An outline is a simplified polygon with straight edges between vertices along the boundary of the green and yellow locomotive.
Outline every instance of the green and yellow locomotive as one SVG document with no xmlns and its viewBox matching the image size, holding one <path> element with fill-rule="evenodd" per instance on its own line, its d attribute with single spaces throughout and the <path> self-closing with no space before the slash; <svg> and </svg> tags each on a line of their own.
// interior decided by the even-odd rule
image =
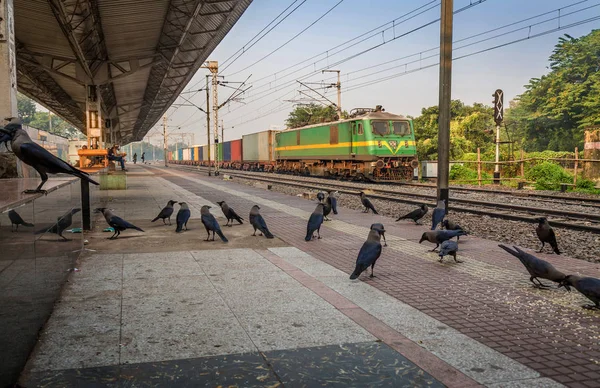
<svg viewBox="0 0 600 388">
<path fill-rule="evenodd" d="M 414 170 L 418 165 L 413 125 L 412 121 L 403 116 L 387 113 L 379 106 L 375 109 L 354 109 L 348 119 L 302 127 L 277 133 L 275 149 L 276 171 L 299 174 L 356 179 L 378 182 L 383 181 L 403 181 L 412 179 Z"/>
</svg>

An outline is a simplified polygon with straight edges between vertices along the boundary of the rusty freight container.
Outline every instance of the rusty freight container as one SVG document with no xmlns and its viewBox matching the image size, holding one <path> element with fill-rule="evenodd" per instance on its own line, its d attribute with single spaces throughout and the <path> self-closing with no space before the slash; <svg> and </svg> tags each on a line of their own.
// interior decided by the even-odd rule
<svg viewBox="0 0 600 388">
<path fill-rule="evenodd" d="M 236 162 L 240 162 L 243 160 L 242 145 L 242 139 L 237 139 L 239 140 L 232 140 L 231 143 L 231 161 Z"/>
</svg>

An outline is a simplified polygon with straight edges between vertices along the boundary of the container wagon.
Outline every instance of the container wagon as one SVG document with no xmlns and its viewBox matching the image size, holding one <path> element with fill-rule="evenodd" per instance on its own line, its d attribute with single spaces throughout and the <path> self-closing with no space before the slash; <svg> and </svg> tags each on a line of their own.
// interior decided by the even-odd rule
<svg viewBox="0 0 600 388">
<path fill-rule="evenodd" d="M 274 171 L 276 166 L 275 155 L 275 137 L 278 131 L 270 130 L 247 135 L 243 135 L 242 140 L 242 148 L 243 162 L 242 169 L 254 171 Z"/>
</svg>

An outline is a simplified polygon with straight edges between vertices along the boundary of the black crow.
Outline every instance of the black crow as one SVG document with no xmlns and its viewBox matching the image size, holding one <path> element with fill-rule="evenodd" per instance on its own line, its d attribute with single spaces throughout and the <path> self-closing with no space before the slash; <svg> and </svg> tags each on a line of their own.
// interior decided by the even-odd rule
<svg viewBox="0 0 600 388">
<path fill-rule="evenodd" d="M 249 217 L 250 223 L 254 227 L 254 232 L 253 236 L 255 236 L 258 229 L 266 238 L 270 239 L 275 238 L 269 230 L 264 219 L 259 211 L 260 207 L 258 205 L 254 205 L 251 209 Z"/>
<path fill-rule="evenodd" d="M 111 240 L 118 238 L 121 232 L 128 229 L 132 229 L 144 232 L 144 230 L 134 225 L 115 215 L 110 209 L 106 208 L 98 208 L 94 210 L 103 214 L 108 225 L 114 229 L 114 233 L 111 237 L 107 238 Z"/>
<path fill-rule="evenodd" d="M 437 245 L 431 252 L 435 251 L 441 243 L 452 238 L 468 234 L 462 230 L 455 230 L 451 231 L 443 230 L 434 230 L 432 231 L 428 231 L 423 233 L 421 238 L 419 242 L 420 243 L 424 241 L 428 241 Z"/>
<path fill-rule="evenodd" d="M 557 244 L 555 233 L 545 217 L 541 217 L 536 219 L 539 223 L 536 229 L 536 233 L 539 239 L 542 243 L 542 247 L 538 252 L 542 253 L 545 243 L 549 243 L 553 250 L 557 254 L 561 254 Z"/>
<path fill-rule="evenodd" d="M 380 256 L 382 251 L 382 247 L 380 241 L 381 237 L 385 230 L 377 228 L 370 229 L 370 231 L 367 239 L 359 251 L 355 269 L 349 279 L 357 279 L 363 271 L 367 270 L 369 266 L 371 266 L 372 272 L 370 277 L 375 277 L 374 272 L 373 274 L 375 263 Z"/>
<path fill-rule="evenodd" d="M 438 224 L 442 222 L 442 221 L 445 216 L 445 203 L 443 200 L 439 200 L 437 205 L 434 209 L 432 213 L 432 225 L 431 230 L 435 230 L 436 229 Z"/>
<path fill-rule="evenodd" d="M 177 233 L 181 232 L 184 227 L 187 232 L 187 223 L 190 217 L 191 213 L 189 208 L 186 202 L 180 202 L 180 208 L 177 214 L 176 219 L 177 224 L 176 231 Z"/>
<path fill-rule="evenodd" d="M 19 224 L 25 227 L 32 227 L 35 225 L 24 221 L 20 215 L 13 209 L 8 212 L 8 216 L 10 221 L 11 221 L 11 233 L 13 230 L 14 225 L 16 225 L 16 229 L 13 231 L 18 231 Z"/>
<path fill-rule="evenodd" d="M 385 236 L 385 229 L 383 224 L 379 223 L 375 223 L 371 225 L 370 230 L 372 230 L 377 229 L 381 231 L 381 237 L 383 237 L 384 243 L 383 247 L 387 247 L 387 244 Z"/>
<path fill-rule="evenodd" d="M 201 220 L 207 232 L 207 239 L 204 241 L 210 241 L 210 233 L 212 230 L 212 241 L 216 240 L 215 239 L 215 233 L 220 237 L 223 242 L 228 242 L 228 239 L 224 235 L 221 230 L 220 226 L 214 216 L 210 212 L 210 206 L 204 205 L 201 209 Z"/>
<path fill-rule="evenodd" d="M 60 217 L 58 217 L 56 223 L 50 227 L 45 229 L 40 230 L 35 234 L 52 233 L 59 235 L 65 242 L 70 240 L 64 237 L 62 233 L 68 228 L 72 225 L 72 216 L 82 210 L 79 208 L 73 208 Z"/>
<path fill-rule="evenodd" d="M 167 204 L 151 222 L 154 222 L 158 220 L 158 219 L 162 219 L 164 224 L 166 225 L 165 219 L 169 219 L 169 225 L 171 225 L 171 221 L 170 218 L 174 211 L 173 205 L 178 202 L 170 199 Z"/>
<path fill-rule="evenodd" d="M 365 210 L 362 212 L 367 213 L 370 209 L 374 214 L 378 214 L 378 213 L 371 202 L 366 196 L 364 192 L 361 191 L 360 194 L 361 202 L 364 207 L 365 205 Z"/>
<path fill-rule="evenodd" d="M 337 207 L 337 196 L 336 198 L 337 191 L 330 190 L 328 193 L 328 196 L 326 200 L 327 202 L 331 207 L 333 214 L 336 215 L 338 214 Z"/>
<path fill-rule="evenodd" d="M 414 210 L 409 213 L 399 217 L 395 220 L 398 221 L 404 219 L 409 219 L 413 220 L 417 225 L 419 220 L 426 215 L 425 214 L 428 212 L 428 206 L 424 204 L 422 204 L 419 208 Z"/>
<path fill-rule="evenodd" d="M 26 164 L 32 166 L 40 175 L 42 181 L 35 190 L 28 189 L 23 192 L 28 193 L 46 193 L 46 191 L 41 189 L 48 179 L 48 173 L 56 174 L 63 173 L 78 177 L 99 186 L 99 183 L 91 179 L 88 174 L 70 165 L 61 159 L 55 156 L 41 146 L 31 140 L 26 131 L 22 129 L 21 124 L 15 123 L 10 123 L 3 128 L 0 128 L 0 132 L 5 134 L 4 139 L 10 136 L 11 142 L 11 150 L 18 158 Z"/>
<path fill-rule="evenodd" d="M 546 279 L 560 284 L 566 278 L 565 274 L 557 270 L 553 265 L 522 250 L 515 246 L 513 246 L 514 250 L 504 245 L 500 244 L 498 246 L 512 255 L 518 258 L 525 267 L 531 276 L 530 280 L 537 288 L 550 287 L 546 285 L 542 284 L 538 278 Z M 537 280 L 537 285 L 533 280 Z"/>
<path fill-rule="evenodd" d="M 243 218 L 242 218 L 230 207 L 228 205 L 225 201 L 221 201 L 216 203 L 220 205 L 220 206 L 223 213 L 227 219 L 227 224 L 224 226 L 233 226 L 233 220 L 236 220 L 239 224 L 243 224 Z M 231 225 L 229 224 L 231 221 Z"/>
<path fill-rule="evenodd" d="M 600 309 L 600 279 L 589 277 L 582 277 L 575 275 L 567 275 L 564 280 L 560 283 L 559 287 L 563 286 L 569 290 L 569 286 L 572 286 L 589 299 L 595 303 L 592 305 L 587 305 L 581 306 L 587 309 Z"/>
<path fill-rule="evenodd" d="M 442 262 L 443 258 L 443 257 L 448 255 L 453 256 L 455 262 L 460 263 L 463 261 L 457 259 L 456 255 L 458 248 L 458 243 L 454 241 L 450 240 L 447 240 L 443 242 L 442 241 L 439 253 L 439 258 L 440 256 L 439 262 Z"/>
<path fill-rule="evenodd" d="M 315 231 L 317 231 L 318 239 L 321 239 L 320 232 L 320 228 L 324 220 L 323 211 L 324 203 L 319 203 L 309 218 L 307 225 L 307 233 L 304 241 L 310 241 L 313 237 Z"/>
</svg>

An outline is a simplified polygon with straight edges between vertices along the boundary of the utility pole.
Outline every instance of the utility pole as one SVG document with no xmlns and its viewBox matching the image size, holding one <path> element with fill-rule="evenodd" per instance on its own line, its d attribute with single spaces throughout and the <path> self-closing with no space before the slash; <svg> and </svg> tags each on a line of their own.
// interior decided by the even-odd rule
<svg viewBox="0 0 600 388">
<path fill-rule="evenodd" d="M 439 115 L 438 160 L 437 199 L 444 201 L 446 213 L 448 212 L 449 186 L 449 159 L 451 107 L 451 86 L 452 64 L 453 14 L 453 0 L 442 0 L 441 7 L 440 46 L 440 64 L 439 87 Z"/>
<path fill-rule="evenodd" d="M 226 142 L 224 140 L 224 122 L 225 121 L 221 120 L 221 141 L 222 143 Z"/>
<path fill-rule="evenodd" d="M 209 79 L 209 75 L 206 75 L 206 109 L 207 131 L 207 146 L 208 156 L 207 154 L 208 160 L 208 175 L 210 176 L 212 175 L 211 168 L 211 152 L 210 129 L 210 98 Z"/>
<path fill-rule="evenodd" d="M 52 112 L 50 111 L 48 112 L 49 118 L 49 132 L 52 133 L 53 133 L 52 118 Z"/>
<path fill-rule="evenodd" d="M 167 117 L 165 114 L 163 117 L 163 127 L 164 147 L 164 163 L 165 167 L 168 167 L 167 162 L 167 155 L 168 157 L 167 150 Z"/>
<path fill-rule="evenodd" d="M 341 96 L 341 81 L 340 70 L 323 70 L 322 73 L 327 72 L 336 72 L 337 74 L 337 82 L 335 86 L 337 90 L 337 108 L 339 119 L 340 120 L 342 119 L 342 115 Z"/>
</svg>

